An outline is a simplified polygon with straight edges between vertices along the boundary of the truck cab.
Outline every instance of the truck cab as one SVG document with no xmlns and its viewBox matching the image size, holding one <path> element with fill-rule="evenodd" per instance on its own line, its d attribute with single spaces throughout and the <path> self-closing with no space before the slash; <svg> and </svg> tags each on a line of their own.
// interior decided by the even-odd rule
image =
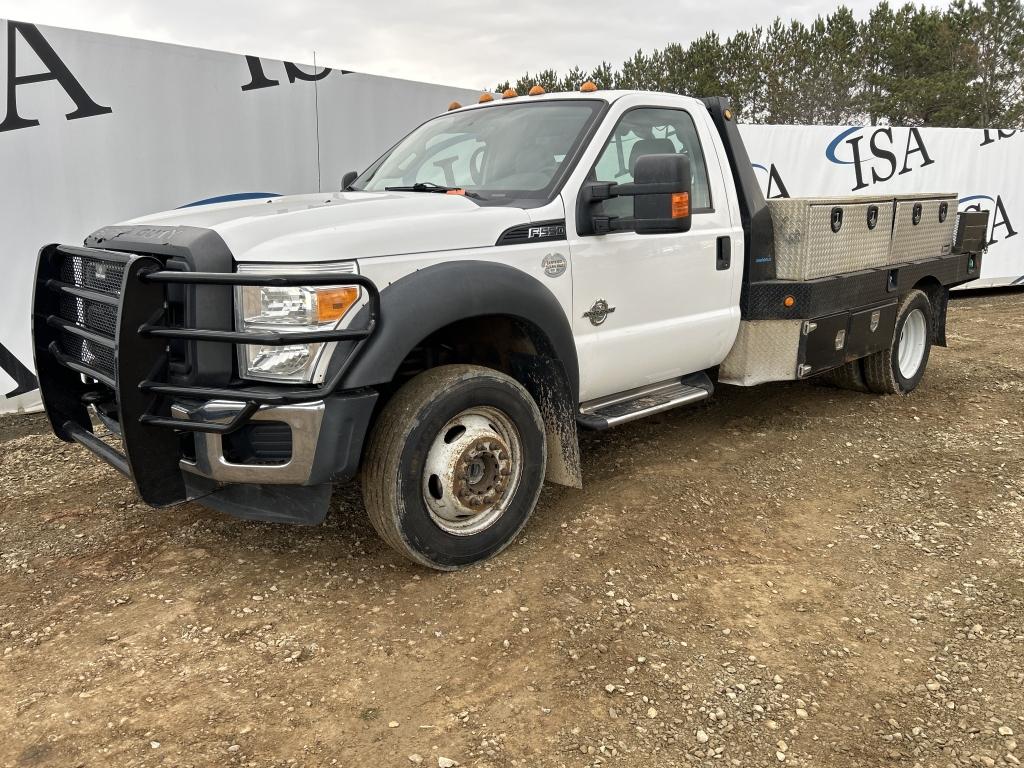
<svg viewBox="0 0 1024 768">
<path fill-rule="evenodd" d="M 83 445 L 130 477 L 145 502 L 160 507 L 191 499 L 243 518 L 313 524 L 324 520 L 334 482 L 359 476 L 369 518 L 384 540 L 416 563 L 449 570 L 492 556 L 510 543 L 535 508 L 543 481 L 581 486 L 578 428 L 599 429 L 709 398 L 717 381 L 741 385 L 825 375 L 835 383 L 877 393 L 908 394 L 923 375 L 931 343 L 943 343 L 947 288 L 978 276 L 985 214 L 953 220 L 946 195 L 864 200 L 804 199 L 774 211 L 761 195 L 727 103 L 670 94 L 599 90 L 586 83 L 579 93 L 486 95 L 424 123 L 336 191 L 178 209 L 102 228 L 78 246 L 52 244 L 40 250 L 33 315 L 34 350 L 44 404 L 57 436 Z"/>
</svg>

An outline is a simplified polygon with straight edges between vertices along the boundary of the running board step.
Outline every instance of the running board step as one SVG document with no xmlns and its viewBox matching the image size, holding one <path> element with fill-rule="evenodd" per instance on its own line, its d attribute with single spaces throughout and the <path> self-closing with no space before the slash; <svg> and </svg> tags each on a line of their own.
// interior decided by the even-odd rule
<svg viewBox="0 0 1024 768">
<path fill-rule="evenodd" d="M 707 399 L 713 393 L 713 384 L 705 373 L 697 373 L 683 378 L 643 387 L 581 404 L 577 420 L 581 425 L 591 429 L 601 430 L 678 407 Z"/>
</svg>

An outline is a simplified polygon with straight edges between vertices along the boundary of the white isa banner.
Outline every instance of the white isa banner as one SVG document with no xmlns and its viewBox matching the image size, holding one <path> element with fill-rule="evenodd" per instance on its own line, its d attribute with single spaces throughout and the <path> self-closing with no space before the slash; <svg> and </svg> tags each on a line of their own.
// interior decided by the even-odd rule
<svg viewBox="0 0 1024 768">
<path fill-rule="evenodd" d="M 864 127 L 790 126 L 743 125 L 740 130 L 766 197 L 788 197 L 863 194 L 898 194 L 920 192 L 957 192 L 961 210 L 990 210 L 988 246 L 980 279 L 969 284 L 968 288 L 1024 284 L 1024 131 L 893 127 L 886 126 Z"/>
<path fill-rule="evenodd" d="M 477 99 L 477 92 L 279 61 L 10 21 L 0 20 L 0 261 L 0 413 L 36 407 L 39 401 L 32 365 L 29 324 L 36 254 L 43 243 L 80 243 L 94 229 L 141 215 L 208 200 L 338 189 L 344 172 L 363 168 L 419 122 L 446 110 L 451 100 Z"/>
<path fill-rule="evenodd" d="M 0 413 L 39 406 L 28 330 L 36 252 L 45 242 L 77 243 L 96 228 L 148 213 L 215 200 L 337 189 L 344 172 L 362 169 L 413 126 L 446 109 L 450 101 L 474 102 L 477 92 L 247 56 L 0 20 L 0 267 Z M 768 196 L 872 194 L 923 191 L 957 191 L 963 206 L 991 209 L 990 247 L 978 286 L 1022 283 L 1024 252 L 1017 232 L 1024 224 L 1024 184 L 1019 175 L 1024 132 L 891 128 L 834 128 L 815 126 L 742 126 L 742 133 Z"/>
</svg>

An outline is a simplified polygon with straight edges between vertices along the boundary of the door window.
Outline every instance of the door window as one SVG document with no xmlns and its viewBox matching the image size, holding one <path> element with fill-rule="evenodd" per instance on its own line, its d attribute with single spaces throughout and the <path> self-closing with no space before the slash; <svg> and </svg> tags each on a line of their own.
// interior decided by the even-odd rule
<svg viewBox="0 0 1024 768">
<path fill-rule="evenodd" d="M 689 157 L 691 169 L 691 208 L 694 214 L 713 211 L 706 164 L 695 126 L 690 115 L 683 110 L 662 108 L 643 108 L 627 111 L 620 120 L 593 168 L 590 179 L 595 181 L 625 183 L 634 181 L 633 174 L 637 160 L 644 155 L 657 154 L 682 154 Z M 620 217 L 633 216 L 633 197 L 621 197 L 603 201 L 595 206 L 596 215 Z"/>
</svg>

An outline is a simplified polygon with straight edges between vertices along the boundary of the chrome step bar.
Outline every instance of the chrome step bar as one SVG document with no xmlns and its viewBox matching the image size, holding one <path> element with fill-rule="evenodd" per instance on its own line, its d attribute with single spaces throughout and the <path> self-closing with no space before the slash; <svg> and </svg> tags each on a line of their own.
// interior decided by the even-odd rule
<svg viewBox="0 0 1024 768">
<path fill-rule="evenodd" d="M 577 419 L 580 424 L 591 429 L 604 429 L 675 408 L 707 399 L 713 393 L 713 385 L 705 373 L 698 373 L 683 378 L 658 383 L 582 403 Z"/>
</svg>

